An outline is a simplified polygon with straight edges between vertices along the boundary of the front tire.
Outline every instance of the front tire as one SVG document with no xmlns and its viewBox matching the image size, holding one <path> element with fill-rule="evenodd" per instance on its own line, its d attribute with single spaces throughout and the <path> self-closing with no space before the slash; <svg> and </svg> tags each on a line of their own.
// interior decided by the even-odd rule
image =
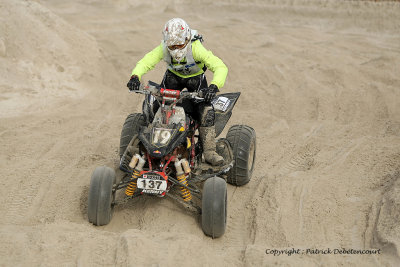
<svg viewBox="0 0 400 267">
<path fill-rule="evenodd" d="M 225 180 L 221 178 L 217 177 L 213 177 L 206 180 L 204 184 L 202 198 L 202 228 L 204 233 L 208 236 L 213 238 L 217 238 L 223 235 L 225 231 L 226 227 L 227 211 L 227 186 Z"/>
<path fill-rule="evenodd" d="M 232 169 L 228 172 L 227 182 L 231 184 L 236 186 L 240 186 L 246 184 L 250 181 L 253 171 L 256 154 L 256 134 L 254 129 L 248 126 L 244 125 L 233 125 L 228 131 L 226 138 L 229 142 L 232 148 L 234 161 L 234 165 Z"/>
<path fill-rule="evenodd" d="M 115 192 L 113 192 L 113 186 L 116 181 L 116 176 L 114 170 L 108 167 L 103 166 L 101 167 L 97 167 L 93 173 L 91 179 L 88 198 L 88 218 L 89 222 L 94 224 L 98 226 L 105 225 L 109 223 L 112 217 L 113 209 L 113 201 L 115 196 Z"/>
</svg>

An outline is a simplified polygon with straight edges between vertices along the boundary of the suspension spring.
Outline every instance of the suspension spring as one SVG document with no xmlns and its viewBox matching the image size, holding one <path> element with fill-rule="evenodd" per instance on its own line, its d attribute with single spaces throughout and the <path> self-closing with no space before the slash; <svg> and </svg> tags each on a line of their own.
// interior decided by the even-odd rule
<svg viewBox="0 0 400 267">
<path fill-rule="evenodd" d="M 181 186 L 180 189 L 183 200 L 186 202 L 190 201 L 192 198 L 192 196 L 190 192 L 187 188 Z M 177 178 L 179 182 L 187 187 L 188 185 L 187 178 L 185 174 L 184 173 L 182 174 L 177 176 Z"/>
<path fill-rule="evenodd" d="M 140 172 L 138 170 L 134 169 L 133 171 L 131 180 L 132 180 L 127 187 L 125 191 L 125 194 L 128 196 L 133 196 L 134 192 L 136 191 L 137 185 L 137 180 L 140 175 Z"/>
</svg>

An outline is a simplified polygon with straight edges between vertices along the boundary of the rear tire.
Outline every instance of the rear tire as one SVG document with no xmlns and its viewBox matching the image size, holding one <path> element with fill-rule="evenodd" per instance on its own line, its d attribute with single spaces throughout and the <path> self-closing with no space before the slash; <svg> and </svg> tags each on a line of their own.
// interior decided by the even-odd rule
<svg viewBox="0 0 400 267">
<path fill-rule="evenodd" d="M 244 125 L 233 125 L 228 131 L 226 138 L 229 142 L 232 148 L 234 161 L 234 165 L 230 171 L 228 172 L 227 181 L 229 183 L 236 186 L 240 186 L 246 184 L 250 181 L 253 171 L 256 154 L 256 134 L 254 129 L 248 126 Z"/>
<path fill-rule="evenodd" d="M 129 115 L 128 115 L 126 119 L 122 128 L 120 142 L 120 148 L 119 153 L 121 158 L 125 151 L 132 138 L 139 132 L 140 126 L 145 126 L 146 124 L 146 119 L 144 115 L 140 113 L 134 113 Z"/>
<path fill-rule="evenodd" d="M 93 173 L 91 179 L 88 198 L 88 220 L 95 225 L 99 226 L 108 224 L 112 218 L 113 206 L 113 201 L 115 196 L 115 192 L 113 192 L 113 186 L 116 181 L 116 176 L 114 170 L 108 167 L 103 166 L 101 167 L 97 167 Z"/>
<path fill-rule="evenodd" d="M 226 227 L 227 211 L 227 186 L 225 180 L 221 178 L 217 177 L 213 177 L 206 180 L 204 184 L 202 198 L 202 228 L 204 233 L 208 236 L 213 238 L 217 238 L 223 235 L 225 231 Z"/>
</svg>

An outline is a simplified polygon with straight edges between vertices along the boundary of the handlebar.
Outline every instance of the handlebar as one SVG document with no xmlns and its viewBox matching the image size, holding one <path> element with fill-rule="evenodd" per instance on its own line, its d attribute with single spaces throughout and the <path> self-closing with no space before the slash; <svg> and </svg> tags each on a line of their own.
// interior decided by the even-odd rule
<svg viewBox="0 0 400 267">
<path fill-rule="evenodd" d="M 191 92 L 175 90 L 169 89 L 159 88 L 156 86 L 149 83 L 149 84 L 145 86 L 141 83 L 138 90 L 132 91 L 135 93 L 148 95 L 152 95 L 156 97 L 167 97 L 176 98 L 177 100 L 181 100 L 185 98 L 187 98 L 199 100 L 204 100 L 204 99 L 201 92 Z"/>
</svg>

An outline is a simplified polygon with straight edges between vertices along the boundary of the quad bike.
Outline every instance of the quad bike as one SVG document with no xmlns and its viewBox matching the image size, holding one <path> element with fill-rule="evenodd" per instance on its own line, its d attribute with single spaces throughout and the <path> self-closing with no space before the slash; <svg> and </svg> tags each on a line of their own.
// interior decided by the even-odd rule
<svg viewBox="0 0 400 267">
<path fill-rule="evenodd" d="M 91 177 L 88 200 L 88 220 L 95 225 L 105 225 L 110 222 L 114 206 L 118 204 L 142 195 L 150 195 L 160 197 L 169 197 L 177 201 L 186 207 L 201 215 L 201 223 L 203 232 L 208 236 L 215 238 L 223 235 L 226 227 L 227 209 L 227 182 L 236 186 L 244 185 L 250 181 L 254 165 L 256 150 L 256 135 L 253 128 L 243 125 L 235 125 L 230 128 L 226 137 L 217 140 L 217 153 L 224 157 L 224 162 L 223 166 L 214 167 L 204 162 L 202 154 L 203 150 L 197 130 L 200 125 L 186 113 L 181 106 L 177 105 L 185 99 L 193 101 L 203 101 L 199 93 L 175 90 L 165 89 L 150 81 L 147 86 L 141 86 L 136 93 L 145 94 L 145 99 L 142 113 L 130 114 L 123 125 L 120 142 L 120 164 L 119 168 L 123 174 L 122 179 L 116 179 L 116 172 L 108 167 L 97 167 Z M 224 93 L 214 98 L 212 102 L 215 112 L 215 124 L 217 137 L 222 131 L 232 114 L 232 110 L 241 93 Z M 116 192 L 121 189 L 125 191 L 121 201 L 116 201 Z M 159 101 L 160 107 L 156 113 L 152 113 L 154 101 Z"/>
</svg>

